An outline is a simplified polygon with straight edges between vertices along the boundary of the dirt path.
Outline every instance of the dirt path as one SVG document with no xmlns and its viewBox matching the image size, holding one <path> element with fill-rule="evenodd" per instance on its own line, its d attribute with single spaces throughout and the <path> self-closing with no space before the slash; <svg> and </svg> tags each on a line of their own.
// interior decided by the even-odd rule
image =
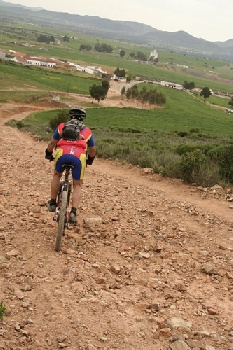
<svg viewBox="0 0 233 350">
<path fill-rule="evenodd" d="M 52 165 L 44 159 L 45 143 L 36 141 L 28 135 L 4 125 L 7 118 L 6 106 L 1 106 L 1 153 L 0 157 L 1 169 L 0 194 L 1 198 L 0 247 L 0 299 L 6 307 L 6 313 L 0 325 L 0 349 L 13 350 L 61 349 L 76 350 L 114 349 L 125 350 L 233 350 L 233 222 L 231 204 L 226 201 L 224 191 L 218 188 L 205 189 L 184 185 L 181 181 L 162 178 L 137 168 L 99 159 L 87 169 L 79 215 L 80 228 L 69 232 L 62 242 L 62 249 L 60 253 L 53 252 L 56 226 L 46 208 L 50 190 L 50 180 L 53 172 Z M 12 106 L 10 118 L 22 119 L 34 108 L 27 111 L 23 107 L 16 115 Z M 90 218 L 89 226 L 83 226 L 83 218 Z"/>
</svg>

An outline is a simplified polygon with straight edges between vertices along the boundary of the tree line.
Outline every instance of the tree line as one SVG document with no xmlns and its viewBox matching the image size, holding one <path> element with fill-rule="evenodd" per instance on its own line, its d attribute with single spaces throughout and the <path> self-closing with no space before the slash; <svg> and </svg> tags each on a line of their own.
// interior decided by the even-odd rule
<svg viewBox="0 0 233 350">
<path fill-rule="evenodd" d="M 155 89 L 147 89 L 144 85 L 141 90 L 138 89 L 138 85 L 133 85 L 132 87 L 127 89 L 127 91 L 124 86 L 121 91 L 121 94 L 126 96 L 127 99 L 135 99 L 141 101 L 142 105 L 146 104 L 147 103 L 150 105 L 163 105 L 166 103 L 166 99 L 165 95 L 159 92 L 154 88 Z"/>
</svg>

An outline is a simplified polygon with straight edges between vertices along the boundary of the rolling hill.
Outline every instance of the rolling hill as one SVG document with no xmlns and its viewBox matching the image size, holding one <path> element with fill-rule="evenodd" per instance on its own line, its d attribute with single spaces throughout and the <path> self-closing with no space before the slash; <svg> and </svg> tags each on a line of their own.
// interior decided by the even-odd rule
<svg viewBox="0 0 233 350">
<path fill-rule="evenodd" d="M 215 59 L 220 59 L 233 62 L 233 38 L 224 42 L 210 42 L 203 39 L 197 38 L 183 31 L 171 32 L 162 31 L 145 24 L 141 23 L 126 21 L 116 21 L 95 16 L 83 16 L 60 12 L 48 11 L 40 8 L 28 7 L 17 5 L 0 0 L 0 21 L 13 20 L 18 20 L 55 28 L 63 28 L 67 30 L 100 37 L 148 46 L 159 49 L 170 50 L 180 53 L 183 53 Z"/>
</svg>

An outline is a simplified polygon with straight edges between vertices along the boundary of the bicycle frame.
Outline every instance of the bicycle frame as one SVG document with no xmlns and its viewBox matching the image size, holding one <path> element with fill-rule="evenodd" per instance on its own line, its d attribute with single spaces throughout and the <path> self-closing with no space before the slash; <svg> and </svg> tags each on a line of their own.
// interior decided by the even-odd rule
<svg viewBox="0 0 233 350">
<path fill-rule="evenodd" d="M 55 251 L 60 251 L 61 241 L 63 235 L 64 237 L 65 232 L 65 228 L 68 228 L 69 217 L 68 209 L 70 198 L 70 197 L 72 190 L 72 180 L 70 180 L 70 178 L 71 170 L 74 168 L 73 165 L 68 164 L 64 164 L 63 166 L 64 172 L 62 178 L 60 182 L 60 187 L 58 195 L 57 205 L 55 213 L 54 220 L 58 222 L 58 229 L 55 242 Z"/>
</svg>

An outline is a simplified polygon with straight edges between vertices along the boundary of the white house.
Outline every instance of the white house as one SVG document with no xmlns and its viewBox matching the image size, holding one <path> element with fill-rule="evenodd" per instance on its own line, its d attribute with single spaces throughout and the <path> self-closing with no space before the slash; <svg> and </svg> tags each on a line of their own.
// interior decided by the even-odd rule
<svg viewBox="0 0 233 350">
<path fill-rule="evenodd" d="M 174 85 L 174 83 L 165 81 L 161 81 L 160 84 L 161 86 L 170 87 Z"/>
<path fill-rule="evenodd" d="M 89 66 L 85 67 L 84 71 L 89 74 L 93 75 L 95 73 L 96 69 L 95 67 L 94 67 Z"/>
<path fill-rule="evenodd" d="M 160 84 L 161 86 L 173 88 L 179 90 L 183 90 L 183 86 L 180 84 L 178 84 L 170 82 L 165 81 L 161 81 Z"/>
<path fill-rule="evenodd" d="M 158 54 L 156 49 L 155 49 L 153 50 L 152 50 L 149 57 L 149 61 L 153 61 L 157 62 L 158 60 Z"/>
<path fill-rule="evenodd" d="M 33 56 L 27 59 L 27 64 L 32 65 L 39 66 L 48 67 L 52 68 L 56 66 L 56 62 L 55 64 L 54 60 L 45 58 L 43 57 L 33 57 Z"/>
<path fill-rule="evenodd" d="M 174 88 L 178 90 L 183 90 L 183 86 L 180 84 L 176 84 L 175 83 Z"/>
<path fill-rule="evenodd" d="M 75 65 L 76 70 L 82 72 L 86 71 L 85 70 L 85 67 L 80 65 Z"/>
</svg>

